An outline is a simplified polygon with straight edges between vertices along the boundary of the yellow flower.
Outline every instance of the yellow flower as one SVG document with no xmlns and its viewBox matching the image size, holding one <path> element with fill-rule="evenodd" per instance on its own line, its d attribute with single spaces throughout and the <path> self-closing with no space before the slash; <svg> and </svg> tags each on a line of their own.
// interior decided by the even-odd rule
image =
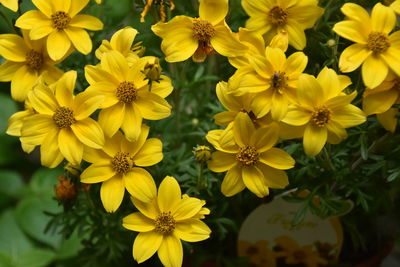
<svg viewBox="0 0 400 267">
<path fill-rule="evenodd" d="M 395 132 L 396 126 L 397 128 L 398 120 L 399 108 L 391 108 L 387 111 L 379 114 L 377 114 L 377 118 L 380 124 L 387 130 L 391 132 Z"/>
<path fill-rule="evenodd" d="M 164 266 L 169 267 L 178 267 L 182 266 L 183 254 L 183 249 L 180 239 L 189 242 L 196 242 L 208 239 L 211 232 L 208 226 L 197 217 L 205 202 L 193 197 L 182 197 L 180 188 L 178 183 L 173 177 L 167 176 L 160 184 L 157 197 L 151 202 L 146 204 L 132 197 L 131 199 L 133 203 L 139 211 L 131 214 L 123 218 L 123 225 L 126 229 L 139 232 L 133 244 L 133 257 L 139 263 L 144 262 L 157 252 L 159 258 Z"/>
<path fill-rule="evenodd" d="M 144 17 L 148 14 L 153 3 L 159 7 L 155 7 L 159 9 L 159 11 L 160 21 L 164 22 L 166 18 L 165 7 L 167 5 L 166 0 L 158 1 L 160 0 L 147 0 L 147 2 L 141 14 L 141 18 L 140 20 L 141 22 L 145 22 L 145 21 Z M 171 11 L 175 9 L 175 5 L 173 1 L 172 0 L 168 0 L 169 10 Z"/>
<path fill-rule="evenodd" d="M 381 84 L 388 74 L 389 68 L 400 76 L 400 30 L 390 35 L 388 34 L 394 29 L 396 22 L 396 17 L 394 11 L 378 2 L 373 8 L 371 18 L 365 9 L 358 5 L 353 3 L 347 3 L 340 9 L 346 16 L 346 20 L 337 23 L 332 29 L 340 36 L 357 43 L 346 48 L 341 55 L 339 61 L 339 67 L 342 72 L 352 72 L 362 64 L 362 77 L 365 85 L 370 88 L 374 88 Z"/>
<path fill-rule="evenodd" d="M 129 61 L 130 65 L 136 62 L 140 54 L 141 50 L 132 50 L 137 47 L 133 43 L 135 38 L 138 33 L 139 32 L 135 29 L 129 26 L 119 30 L 112 36 L 110 41 L 106 40 L 103 40 L 101 45 L 95 52 L 96 56 L 100 61 L 104 53 L 115 50 L 121 53 Z"/>
<path fill-rule="evenodd" d="M 163 89 L 159 95 L 157 91 L 149 91 L 148 80 L 141 70 L 141 64 L 136 64 L 132 67 L 129 67 L 126 58 L 120 53 L 116 51 L 111 51 L 102 55 L 102 59 L 99 66 L 85 66 L 85 76 L 90 85 L 86 90 L 96 94 L 105 96 L 105 100 L 101 105 L 101 110 L 99 116 L 99 123 L 102 127 L 106 136 L 112 137 L 121 127 L 129 141 L 134 141 L 139 137 L 143 118 L 150 120 L 159 120 L 168 117 L 171 111 L 171 107 L 163 97 L 166 90 Z"/>
<path fill-rule="evenodd" d="M 287 236 L 283 236 L 276 238 L 277 245 L 281 250 L 275 254 L 279 257 L 285 257 L 285 263 L 291 265 L 303 264 L 307 267 L 316 267 L 321 265 L 325 265 L 328 263 L 327 260 L 318 255 L 318 252 L 315 250 L 313 245 L 300 246 L 296 241 L 291 238 Z"/>
<path fill-rule="evenodd" d="M 161 48 L 165 55 L 168 62 L 176 62 L 183 61 L 192 56 L 193 61 L 198 62 L 202 62 L 206 59 L 207 55 L 218 53 L 224 56 L 228 56 L 232 57 L 244 55 L 247 49 L 235 36 L 225 22 L 225 17 L 228 12 L 228 0 L 201 0 L 199 10 L 200 18 L 193 18 L 185 16 L 177 16 L 168 22 L 164 23 L 160 22 L 152 26 L 152 29 L 155 34 L 162 38 Z"/>
<path fill-rule="evenodd" d="M 40 10 L 30 10 L 17 19 L 15 25 L 20 28 L 30 30 L 29 35 L 32 40 L 36 40 L 46 38 L 47 50 L 51 59 L 56 60 L 63 58 L 71 47 L 71 43 L 78 51 L 84 54 L 89 54 L 92 49 L 92 42 L 88 33 L 84 29 L 97 31 L 103 29 L 103 23 L 95 17 L 89 15 L 77 14 L 88 4 L 89 0 L 64 0 L 60 1 L 56 0 L 32 0 L 33 4 Z"/>
<path fill-rule="evenodd" d="M 264 56 L 259 56 L 255 55 L 249 58 L 251 68 L 240 69 L 232 79 L 232 87 L 238 89 L 233 89 L 233 94 L 240 95 L 251 93 L 255 94 L 254 99 L 251 104 L 251 109 L 257 118 L 261 118 L 271 112 L 272 120 L 281 121 L 287 113 L 289 103 L 296 103 L 296 97 L 297 82 L 300 75 L 304 70 L 309 59 L 301 52 L 296 52 L 287 58 L 282 50 L 278 48 L 273 48 L 267 47 Z"/>
<path fill-rule="evenodd" d="M 221 188 L 222 193 L 227 196 L 232 196 L 240 192 L 246 187 L 259 197 L 263 197 L 269 194 L 269 188 L 284 188 L 288 183 L 288 178 L 284 170 L 292 168 L 295 163 L 292 157 L 283 150 L 272 147 L 277 143 L 279 136 L 279 130 L 272 125 L 267 128 L 260 128 L 256 129 L 248 115 L 244 113 L 239 113 L 236 117 L 234 123 L 229 125 L 225 130 L 216 130 L 209 132 L 206 138 L 218 151 L 213 153 L 210 161 L 208 161 L 208 168 L 215 172 L 223 172 L 228 171 L 222 183 Z"/>
<path fill-rule="evenodd" d="M 95 148 L 101 148 L 104 144 L 104 135 L 98 123 L 89 117 L 99 106 L 105 97 L 98 96 L 85 92 L 73 96 L 77 74 L 75 71 L 69 71 L 62 76 L 59 81 L 49 87 L 41 83 L 27 96 L 33 108 L 37 113 L 24 119 L 21 131 L 21 142 L 30 145 L 40 145 L 41 157 L 41 164 L 50 168 L 56 167 L 65 158 L 74 165 L 79 165 L 81 161 L 83 153 L 84 145 Z"/>
<path fill-rule="evenodd" d="M 291 106 L 283 122 L 295 126 L 305 126 L 304 132 L 303 143 L 305 153 L 310 156 L 315 156 L 320 152 L 327 141 L 333 144 L 337 144 L 347 137 L 346 128 L 358 125 L 366 121 L 365 113 L 357 107 L 350 103 L 357 95 L 356 91 L 349 95 L 341 92 L 352 83 L 347 76 L 337 75 L 334 70 L 325 67 L 319 74 L 317 78 L 306 74 L 301 75 L 298 81 L 298 103 Z"/>
<path fill-rule="evenodd" d="M 37 81 L 39 76 L 43 74 L 43 78 L 46 83 L 53 83 L 59 79 L 62 76 L 63 72 L 54 65 L 58 63 L 50 59 L 46 49 L 46 43 L 42 40 L 34 41 L 30 39 L 27 31 L 22 30 L 23 38 L 15 34 L 0 34 L 0 55 L 7 59 L 1 66 L 0 64 L 0 81 L 11 81 L 11 95 L 14 100 L 19 101 L 24 101 L 26 98 L 28 93 L 33 87 Z"/>
<path fill-rule="evenodd" d="M 107 138 L 104 146 L 101 150 L 85 149 L 83 160 L 93 163 L 81 173 L 81 182 L 90 184 L 102 182 L 100 194 L 103 205 L 107 212 L 112 212 L 116 211 L 122 202 L 126 188 L 131 195 L 144 202 L 150 202 L 156 195 L 156 187 L 151 174 L 141 167 L 146 167 L 154 165 L 161 161 L 163 157 L 162 150 L 162 144 L 160 140 L 156 138 L 151 138 L 147 139 L 149 132 L 149 127 L 142 125 L 141 133 L 139 137 L 135 142 L 129 142 L 119 130 L 112 138 Z"/>
<path fill-rule="evenodd" d="M 14 12 L 18 11 L 19 6 L 18 1 L 20 0 L 0 0 L 0 4 L 1 4 L 7 8 L 13 11 Z"/>
<path fill-rule="evenodd" d="M 394 1 L 392 4 L 391 2 L 390 8 L 392 8 L 395 12 L 396 13 L 399 15 L 400 15 L 400 0 L 398 0 Z"/>
<path fill-rule="evenodd" d="M 29 102 L 29 100 L 25 100 L 25 110 L 14 113 L 9 119 L 8 122 L 8 127 L 6 131 L 7 134 L 11 136 L 21 137 L 21 131 L 25 118 L 26 118 L 32 115 L 36 114 Z M 37 145 L 30 145 L 25 143 L 20 138 L 22 149 L 27 153 L 31 153 Z"/>
<path fill-rule="evenodd" d="M 243 0 L 242 3 L 243 8 L 250 17 L 246 23 L 246 28 L 253 30 L 262 35 L 266 41 L 266 43 L 270 43 L 274 36 L 281 34 L 283 29 L 284 34 L 280 36 L 288 39 L 288 43 L 298 50 L 302 50 L 306 45 L 306 38 L 304 30 L 313 27 L 316 21 L 323 13 L 323 9 L 318 6 L 318 0 L 294 0 L 290 1 L 274 0 Z"/>
<path fill-rule="evenodd" d="M 195 156 L 195 158 L 198 162 L 202 163 L 206 163 L 211 157 L 211 149 L 207 146 L 202 145 L 195 148 L 193 152 Z"/>
</svg>

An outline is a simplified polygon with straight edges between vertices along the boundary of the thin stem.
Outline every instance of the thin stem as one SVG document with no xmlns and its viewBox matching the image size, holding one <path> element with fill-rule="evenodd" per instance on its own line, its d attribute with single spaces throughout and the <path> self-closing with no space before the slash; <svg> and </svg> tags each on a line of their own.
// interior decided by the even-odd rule
<svg viewBox="0 0 400 267">
<path fill-rule="evenodd" d="M 200 165 L 197 184 L 197 189 L 199 192 L 204 188 L 207 186 L 204 183 L 203 185 L 204 170 L 204 165 L 203 163 L 199 163 Z"/>
<path fill-rule="evenodd" d="M 325 161 L 331 170 L 334 171 L 336 170 L 327 149 L 326 148 L 326 147 L 323 148 L 323 152 L 325 159 Z"/>
</svg>

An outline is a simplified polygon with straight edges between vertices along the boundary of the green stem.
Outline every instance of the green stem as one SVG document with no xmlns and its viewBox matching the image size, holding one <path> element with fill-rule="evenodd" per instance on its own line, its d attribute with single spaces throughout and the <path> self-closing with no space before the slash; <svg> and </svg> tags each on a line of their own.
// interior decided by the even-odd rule
<svg viewBox="0 0 400 267">
<path fill-rule="evenodd" d="M 204 170 L 204 165 L 203 163 L 199 163 L 200 165 L 197 184 L 197 189 L 199 192 L 204 188 L 206 187 L 206 184 L 203 184 Z"/>
<path fill-rule="evenodd" d="M 326 148 L 326 147 L 323 148 L 323 152 L 325 159 L 325 161 L 331 170 L 334 171 L 336 170 L 327 149 Z"/>
</svg>

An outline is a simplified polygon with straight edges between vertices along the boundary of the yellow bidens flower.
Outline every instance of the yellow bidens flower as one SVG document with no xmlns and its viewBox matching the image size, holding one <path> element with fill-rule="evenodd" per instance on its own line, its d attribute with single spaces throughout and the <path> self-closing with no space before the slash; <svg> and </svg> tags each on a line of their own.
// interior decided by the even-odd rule
<svg viewBox="0 0 400 267">
<path fill-rule="evenodd" d="M 273 48 L 267 47 L 263 57 L 255 55 L 249 58 L 251 68 L 241 69 L 231 78 L 232 82 L 234 88 L 232 94 L 241 95 L 252 93 L 254 94 L 254 100 L 252 101 L 251 108 L 254 112 L 256 118 L 260 118 L 271 112 L 272 120 L 281 121 L 287 113 L 289 103 L 296 103 L 296 95 L 297 81 L 300 75 L 304 70 L 309 59 L 301 52 L 296 52 L 287 58 L 282 50 L 278 48 Z"/>
<path fill-rule="evenodd" d="M 344 89 L 352 83 L 347 76 L 337 75 L 333 69 L 324 68 L 319 74 L 317 78 L 307 74 L 301 75 L 298 81 L 298 103 L 291 106 L 283 122 L 295 126 L 305 126 L 303 141 L 305 153 L 310 156 L 315 156 L 321 151 L 327 141 L 333 144 L 337 144 L 347 137 L 346 128 L 355 126 L 367 121 L 364 112 L 350 103 L 357 95 L 356 91 L 349 95 L 343 94 Z"/>
<path fill-rule="evenodd" d="M 139 32 L 135 29 L 129 26 L 119 30 L 112 36 L 110 41 L 107 40 L 103 40 L 101 45 L 95 52 L 96 56 L 100 61 L 104 53 L 115 50 L 121 53 L 129 61 L 130 65 L 137 61 L 138 57 L 141 56 L 142 49 L 137 50 L 138 46 L 133 44 L 135 38 L 138 33 Z"/>
<path fill-rule="evenodd" d="M 306 37 L 304 30 L 313 27 L 316 21 L 323 13 L 323 9 L 318 6 L 318 0 L 293 0 L 289 1 L 273 0 L 243 0 L 242 3 L 243 8 L 250 17 L 246 23 L 246 28 L 253 30 L 262 35 L 268 44 L 277 35 L 282 38 L 286 38 L 289 44 L 298 50 L 302 50 L 306 45 Z"/>
<path fill-rule="evenodd" d="M 166 61 L 171 62 L 176 62 L 183 61 L 192 56 L 193 61 L 198 62 L 202 62 L 206 59 L 207 55 L 218 53 L 224 56 L 228 56 L 232 57 L 244 55 L 247 49 L 245 45 L 241 44 L 226 24 L 224 19 L 228 12 L 228 0 L 201 0 L 199 10 L 200 18 L 193 18 L 185 16 L 177 16 L 165 24 L 160 22 L 152 26 L 152 29 L 155 34 L 162 38 L 161 48 L 166 56 Z"/>
<path fill-rule="evenodd" d="M 167 5 L 169 5 L 170 12 L 171 11 L 175 9 L 175 5 L 173 1 L 172 0 L 168 0 L 168 4 L 167 4 L 167 0 L 147 0 L 147 2 L 141 14 L 140 22 L 145 22 L 145 17 L 149 12 L 153 4 L 159 9 L 159 13 L 160 19 L 158 20 L 163 22 L 166 20 L 166 16 L 165 7 Z"/>
<path fill-rule="evenodd" d="M 389 34 L 394 28 L 396 24 L 396 17 L 393 10 L 378 3 L 372 8 L 371 18 L 365 9 L 358 5 L 353 3 L 347 3 L 340 9 L 346 16 L 347 19 L 334 25 L 333 29 L 338 35 L 356 43 L 346 48 L 341 55 L 339 61 L 339 67 L 342 72 L 352 72 L 362 64 L 362 77 L 365 85 L 370 88 L 374 88 L 383 82 L 388 74 L 389 68 L 400 76 L 400 30 L 390 35 Z"/>
<path fill-rule="evenodd" d="M 62 76 L 59 81 L 49 87 L 41 83 L 28 95 L 28 99 L 37 114 L 32 115 L 24 119 L 21 131 L 21 142 L 33 146 L 40 145 L 41 157 L 41 165 L 51 168 L 58 166 L 61 161 L 65 158 L 74 165 L 79 165 L 81 161 L 83 153 L 84 145 L 94 148 L 101 148 L 104 144 L 104 135 L 98 123 L 89 117 L 99 106 L 105 97 L 99 96 L 84 92 L 74 96 L 73 92 L 75 85 L 77 74 L 75 71 L 69 71 Z"/>
<path fill-rule="evenodd" d="M 143 118 L 151 120 L 157 120 L 165 118 L 169 116 L 171 112 L 171 107 L 163 97 L 165 92 L 164 90 L 159 96 L 156 91 L 149 91 L 148 81 L 145 74 L 141 72 L 142 64 L 134 64 L 134 67 L 129 67 L 127 60 L 122 54 L 116 51 L 110 51 L 102 56 L 101 62 L 99 66 L 85 66 L 85 75 L 90 85 L 87 90 L 96 94 L 105 96 L 105 100 L 101 106 L 102 109 L 99 115 L 99 122 L 108 138 L 113 136 L 121 127 L 128 140 L 134 141 L 139 137 Z"/>
<path fill-rule="evenodd" d="M 122 202 L 124 194 L 126 188 L 131 195 L 144 202 L 150 202 L 156 195 L 156 187 L 151 174 L 141 167 L 146 167 L 154 165 L 161 161 L 163 157 L 162 150 L 162 144 L 160 140 L 156 138 L 151 138 L 147 139 L 149 132 L 149 127 L 142 125 L 141 133 L 137 141 L 131 142 L 126 139 L 121 132 L 117 132 L 112 138 L 107 138 L 104 146 L 102 150 L 86 149 L 84 155 L 84 159 L 92 164 L 81 173 L 81 182 L 90 184 L 102 182 L 100 193 L 101 199 L 104 207 L 107 212 L 113 212 L 117 210 Z"/>
<path fill-rule="evenodd" d="M 295 163 L 294 159 L 284 151 L 273 147 L 277 142 L 279 137 L 279 131 L 277 127 L 272 125 L 266 128 L 260 128 L 256 129 L 248 115 L 244 113 L 239 113 L 236 117 L 234 123 L 229 125 L 225 130 L 218 130 L 210 131 L 206 138 L 218 151 L 213 153 L 211 159 L 208 163 L 208 168 L 215 172 L 223 172 L 228 171 L 222 183 L 221 188 L 222 193 L 226 196 L 232 196 L 240 192 L 246 187 L 259 197 L 263 197 L 269 194 L 269 188 L 283 188 L 288 185 L 288 178 L 284 170 L 292 168 Z"/>
<path fill-rule="evenodd" d="M 28 93 L 36 83 L 40 75 L 43 75 L 43 80 L 47 83 L 54 83 L 62 76 L 63 72 L 55 66 L 56 62 L 50 59 L 46 49 L 46 43 L 42 40 L 33 41 L 29 38 L 28 31 L 22 31 L 23 37 L 15 34 L 0 34 L 0 55 L 7 59 L 1 66 L 0 64 L 0 81 L 11 81 L 11 95 L 14 100 L 24 102 Z"/>
<path fill-rule="evenodd" d="M 367 115 L 376 114 L 380 123 L 389 131 L 394 132 L 397 124 L 397 120 L 395 117 L 399 110 L 398 108 L 391 108 L 395 104 L 400 104 L 400 77 L 389 71 L 389 74 L 382 84 L 377 87 L 373 89 L 366 89 L 363 95 L 363 110 Z"/>
<path fill-rule="evenodd" d="M 97 31 L 103 29 L 103 23 L 95 17 L 89 15 L 77 14 L 88 4 L 89 0 L 64 0 L 60 1 L 56 0 L 32 0 L 33 4 L 40 10 L 30 10 L 18 18 L 15 25 L 20 28 L 30 30 L 29 35 L 32 40 L 36 40 L 46 38 L 47 50 L 51 59 L 58 60 L 64 57 L 71 47 L 71 43 L 78 51 L 86 55 L 90 53 L 92 49 L 92 42 L 88 33 L 84 29 Z"/>
<path fill-rule="evenodd" d="M 19 0 L 0 0 L 0 4 L 1 4 L 7 8 L 13 11 L 14 12 L 18 11 L 19 4 L 18 3 Z"/>
<path fill-rule="evenodd" d="M 144 203 L 133 197 L 131 198 L 133 203 L 139 211 L 131 214 L 123 218 L 123 225 L 126 229 L 139 232 L 133 244 L 133 257 L 139 263 L 144 262 L 157 252 L 159 258 L 164 266 L 169 267 L 178 267 L 182 266 L 183 254 L 183 249 L 180 239 L 189 242 L 195 242 L 202 241 L 209 238 L 211 231 L 207 225 L 199 219 L 210 211 L 202 207 L 206 202 L 196 198 L 185 196 L 181 196 L 181 191 L 178 182 L 172 177 L 166 176 L 160 184 L 157 197 L 151 203 Z"/>
</svg>

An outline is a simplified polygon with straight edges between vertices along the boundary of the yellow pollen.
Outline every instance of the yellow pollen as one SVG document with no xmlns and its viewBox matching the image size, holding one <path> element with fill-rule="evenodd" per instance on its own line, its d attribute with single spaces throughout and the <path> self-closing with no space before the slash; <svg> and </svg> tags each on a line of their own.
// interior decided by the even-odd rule
<svg viewBox="0 0 400 267">
<path fill-rule="evenodd" d="M 54 28 L 60 31 L 68 27 L 69 24 L 71 20 L 71 18 L 68 13 L 67 13 L 63 11 L 58 11 L 51 15 L 52 24 L 53 28 Z"/>
<path fill-rule="evenodd" d="M 286 88 L 287 84 L 286 81 L 287 79 L 285 75 L 285 72 L 281 72 L 279 71 L 274 73 L 271 79 L 271 84 L 272 88 L 276 91 L 280 93 L 282 93 L 282 89 Z"/>
<path fill-rule="evenodd" d="M 376 53 L 382 53 L 386 51 L 390 46 L 389 38 L 388 38 L 387 34 L 386 34 L 379 32 L 371 32 L 368 37 L 367 48 L 372 51 Z"/>
<path fill-rule="evenodd" d="M 35 71 L 39 71 L 41 68 L 43 64 L 43 57 L 41 53 L 36 51 L 32 49 L 26 55 L 26 64 L 28 65 L 29 69 Z"/>
<path fill-rule="evenodd" d="M 242 147 L 236 155 L 236 159 L 244 165 L 246 166 L 250 166 L 255 164 L 258 162 L 259 156 L 258 152 L 257 152 L 256 148 L 249 146 L 245 146 L 247 147 Z"/>
<path fill-rule="evenodd" d="M 312 114 L 311 119 L 314 123 L 315 125 L 319 127 L 323 127 L 327 124 L 330 119 L 331 115 L 331 113 L 329 109 L 325 107 L 319 107 L 321 108 L 316 108 Z"/>
<path fill-rule="evenodd" d="M 52 118 L 57 127 L 61 129 L 64 128 L 70 127 L 72 124 L 76 122 L 73 111 L 69 108 L 65 107 L 59 107 L 55 112 Z"/>
<path fill-rule="evenodd" d="M 287 14 L 286 10 L 285 10 L 278 6 L 275 6 L 269 11 L 268 18 L 273 25 L 278 26 L 282 26 L 286 25 L 287 21 L 288 14 Z"/>
<path fill-rule="evenodd" d="M 133 161 L 129 153 L 125 152 L 117 152 L 116 154 L 111 161 L 111 163 L 113 170 L 119 174 L 125 174 L 130 171 L 133 166 Z"/>
<path fill-rule="evenodd" d="M 132 102 L 136 100 L 137 98 L 137 89 L 133 83 L 131 82 L 123 81 L 125 82 L 120 83 L 116 91 L 116 95 L 119 100 L 127 104 Z"/>
<path fill-rule="evenodd" d="M 171 214 L 171 212 L 161 212 L 158 216 L 155 221 L 155 230 L 160 233 L 164 234 L 168 234 L 172 233 L 175 228 L 176 224 L 176 222 Z"/>
<path fill-rule="evenodd" d="M 212 24 L 209 22 L 205 20 L 199 19 L 194 19 L 193 30 L 193 37 L 200 41 L 207 42 L 209 42 L 211 39 L 215 34 L 215 30 Z"/>
</svg>

